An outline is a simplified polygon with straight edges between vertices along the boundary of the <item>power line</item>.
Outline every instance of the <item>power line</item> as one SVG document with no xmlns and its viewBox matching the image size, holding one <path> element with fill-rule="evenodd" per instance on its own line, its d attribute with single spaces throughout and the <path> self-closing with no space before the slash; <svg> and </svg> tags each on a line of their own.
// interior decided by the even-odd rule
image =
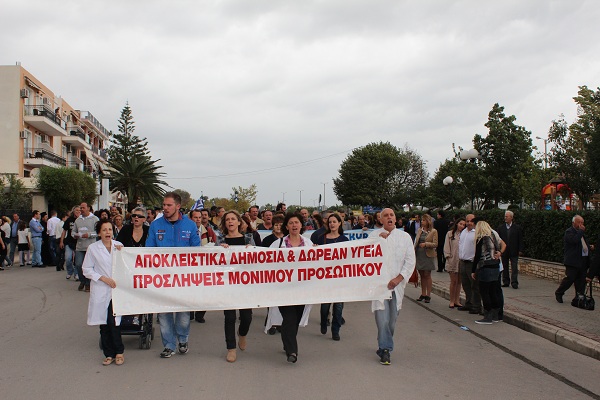
<svg viewBox="0 0 600 400">
<path fill-rule="evenodd" d="M 348 150 L 313 159 L 291 164 L 275 167 L 257 170 L 234 173 L 205 176 L 183 177 L 167 177 L 164 179 L 174 180 L 179 179 L 179 180 L 202 179 L 210 179 L 226 177 L 239 176 L 258 174 L 277 170 L 287 168 L 299 166 L 307 164 L 325 159 L 339 155 L 347 153 L 356 149 L 357 148 L 353 148 Z"/>
</svg>

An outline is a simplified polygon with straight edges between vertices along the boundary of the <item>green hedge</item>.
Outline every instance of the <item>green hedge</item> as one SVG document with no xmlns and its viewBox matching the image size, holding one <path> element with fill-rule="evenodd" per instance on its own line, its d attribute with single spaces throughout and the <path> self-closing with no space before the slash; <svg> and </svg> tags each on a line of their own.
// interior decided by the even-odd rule
<svg viewBox="0 0 600 400">
<path fill-rule="evenodd" d="M 578 212 L 564 211 L 513 210 L 515 216 L 513 221 L 523 227 L 525 247 L 525 257 L 562 263 L 563 259 L 563 238 L 565 230 L 572 225 L 572 219 L 574 215 L 579 214 L 585 219 L 586 237 L 590 244 L 595 244 L 600 234 L 600 211 L 582 211 Z M 478 210 L 474 214 L 485 219 L 494 229 L 504 221 L 504 210 Z M 463 217 L 471 211 L 465 210 L 446 211 L 447 217 L 451 219 L 455 215 Z"/>
</svg>

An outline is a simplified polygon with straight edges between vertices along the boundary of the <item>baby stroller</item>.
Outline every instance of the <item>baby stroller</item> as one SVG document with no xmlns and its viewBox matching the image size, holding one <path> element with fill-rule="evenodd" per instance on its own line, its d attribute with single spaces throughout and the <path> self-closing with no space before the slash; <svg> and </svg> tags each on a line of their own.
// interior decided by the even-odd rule
<svg viewBox="0 0 600 400">
<path fill-rule="evenodd" d="M 150 349 L 154 337 L 153 314 L 139 314 L 135 315 L 121 316 L 121 336 L 139 335 L 138 343 L 140 349 Z M 100 340 L 99 345 L 102 350 L 102 344 Z"/>
</svg>

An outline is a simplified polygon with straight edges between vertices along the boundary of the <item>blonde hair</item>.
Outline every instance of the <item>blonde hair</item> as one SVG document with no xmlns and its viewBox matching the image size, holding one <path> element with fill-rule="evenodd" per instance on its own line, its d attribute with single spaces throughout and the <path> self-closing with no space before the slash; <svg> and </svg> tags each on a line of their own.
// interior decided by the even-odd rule
<svg viewBox="0 0 600 400">
<path fill-rule="evenodd" d="M 476 242 L 482 238 L 482 237 L 489 236 L 491 237 L 492 233 L 492 229 L 489 224 L 485 221 L 480 221 L 476 223 L 475 232 L 475 238 Z"/>
<path fill-rule="evenodd" d="M 432 218 L 429 214 L 425 214 L 421 217 L 422 221 L 427 221 L 428 228 L 426 229 L 431 230 L 433 227 Z M 422 227 L 422 224 L 421 225 Z"/>
</svg>

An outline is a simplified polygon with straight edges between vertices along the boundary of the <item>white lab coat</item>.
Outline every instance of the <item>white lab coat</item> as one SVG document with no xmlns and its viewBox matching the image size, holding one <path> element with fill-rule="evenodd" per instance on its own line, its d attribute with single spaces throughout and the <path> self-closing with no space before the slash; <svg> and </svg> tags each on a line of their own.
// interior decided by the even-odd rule
<svg viewBox="0 0 600 400">
<path fill-rule="evenodd" d="M 90 295 L 89 299 L 87 325 L 103 325 L 107 323 L 107 313 L 109 304 L 112 298 L 112 288 L 99 280 L 101 276 L 112 277 L 112 254 L 108 252 L 101 240 L 89 245 L 82 267 L 84 276 L 91 280 L 90 287 Z M 120 242 L 112 240 L 112 251 L 115 251 L 117 245 L 122 246 Z M 115 324 L 120 326 L 120 315 L 115 318 Z"/>
</svg>

